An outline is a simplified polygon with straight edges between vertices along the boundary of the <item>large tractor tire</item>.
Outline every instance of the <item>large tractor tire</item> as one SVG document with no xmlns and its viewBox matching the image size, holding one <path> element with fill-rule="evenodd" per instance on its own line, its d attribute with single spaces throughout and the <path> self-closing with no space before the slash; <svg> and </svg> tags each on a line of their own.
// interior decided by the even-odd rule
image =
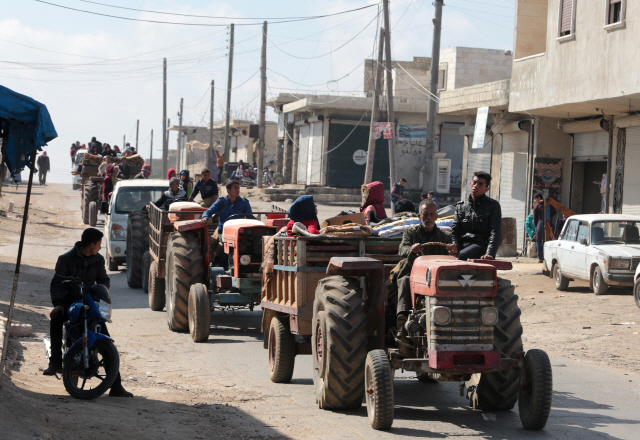
<svg viewBox="0 0 640 440">
<path fill-rule="evenodd" d="M 141 278 L 142 288 L 144 293 L 148 293 L 149 281 L 149 273 L 151 262 L 151 255 L 149 251 L 147 251 L 143 254 L 142 261 L 142 271 Z"/>
<path fill-rule="evenodd" d="M 353 277 L 331 276 L 319 281 L 316 289 L 313 312 L 312 347 L 313 376 L 317 403 L 321 409 L 356 409 L 361 406 L 364 390 L 364 369 L 367 352 L 366 317 L 359 279 Z"/>
<path fill-rule="evenodd" d="M 152 261 L 149 271 L 149 280 L 148 282 L 149 286 L 148 290 L 149 306 L 152 311 L 161 311 L 164 309 L 166 300 L 165 291 L 165 278 L 158 278 L 158 267 L 156 261 Z"/>
<path fill-rule="evenodd" d="M 517 401 L 520 384 L 520 373 L 517 369 L 488 373 L 481 373 L 478 381 L 477 375 L 473 378 L 478 385 L 468 386 L 471 406 L 476 409 L 498 411 L 512 409 Z M 497 294 L 495 298 L 495 306 L 499 312 L 499 321 L 494 327 L 494 347 L 500 351 L 502 358 L 511 358 L 514 353 L 524 351 L 521 338 L 523 331 L 520 319 L 521 311 L 517 303 L 518 297 L 514 291 L 514 287 L 509 280 L 498 278 Z"/>
<path fill-rule="evenodd" d="M 140 211 L 136 212 L 131 212 L 128 217 L 126 238 L 127 244 L 126 260 L 127 268 L 127 283 L 129 287 L 136 288 L 142 287 L 143 265 L 143 255 L 149 248 L 149 220 L 147 211 Z"/>
<path fill-rule="evenodd" d="M 290 330 L 288 319 L 278 316 L 274 316 L 271 321 L 269 330 L 268 339 L 269 373 L 271 381 L 275 383 L 287 383 L 291 380 L 294 370 L 296 353 L 295 336 Z"/>
<path fill-rule="evenodd" d="M 165 287 L 168 327 L 173 331 L 184 332 L 189 330 L 188 305 L 190 286 L 198 283 L 203 283 L 204 279 L 203 272 L 201 241 L 197 233 L 189 232 L 182 233 L 174 232 L 170 236 L 167 247 Z"/>
<path fill-rule="evenodd" d="M 83 223 L 87 224 L 91 224 L 91 212 L 90 210 L 91 202 L 96 202 L 96 209 L 97 207 L 97 203 L 100 203 L 101 199 L 100 191 L 100 187 L 97 183 L 93 182 L 86 182 L 84 188 L 84 192 L 82 202 L 83 203 L 82 207 Z M 96 211 L 96 220 L 97 218 L 97 209 Z"/>
</svg>

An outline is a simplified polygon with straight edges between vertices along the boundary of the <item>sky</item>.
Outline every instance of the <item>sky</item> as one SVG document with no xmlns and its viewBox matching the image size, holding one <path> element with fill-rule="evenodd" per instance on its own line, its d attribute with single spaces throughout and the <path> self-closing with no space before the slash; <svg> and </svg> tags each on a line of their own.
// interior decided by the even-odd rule
<svg viewBox="0 0 640 440">
<path fill-rule="evenodd" d="M 136 140 L 136 121 L 139 120 L 139 152 L 148 159 L 150 150 L 150 131 L 154 131 L 154 157 L 161 155 L 163 58 L 168 58 L 167 115 L 177 126 L 180 98 L 184 98 L 183 125 L 207 126 L 209 120 L 210 84 L 215 81 L 214 120 L 224 119 L 228 70 L 229 24 L 235 22 L 235 42 L 231 105 L 233 117 L 256 120 L 259 113 L 262 22 L 268 20 L 267 69 L 267 98 L 286 92 L 343 95 L 363 93 L 363 59 L 375 57 L 376 32 L 382 25 L 381 0 L 327 0 L 321 3 L 289 0 L 236 1 L 174 0 L 22 0 L 4 3 L 0 27 L 0 84 L 37 100 L 47 106 L 59 136 L 46 147 L 53 164 L 48 182 L 71 183 L 69 148 L 72 142 L 88 143 L 92 136 L 112 145 L 122 146 L 123 136 L 134 145 Z M 513 45 L 515 0 L 446 0 L 443 12 L 441 48 L 459 46 L 511 50 Z M 390 0 L 392 59 L 409 61 L 415 56 L 431 56 L 434 8 L 432 0 Z M 273 109 L 267 107 L 267 120 L 277 120 Z M 175 148 L 176 138 L 172 131 L 169 142 L 170 148 Z M 299 17 L 324 17 L 306 20 Z"/>
</svg>

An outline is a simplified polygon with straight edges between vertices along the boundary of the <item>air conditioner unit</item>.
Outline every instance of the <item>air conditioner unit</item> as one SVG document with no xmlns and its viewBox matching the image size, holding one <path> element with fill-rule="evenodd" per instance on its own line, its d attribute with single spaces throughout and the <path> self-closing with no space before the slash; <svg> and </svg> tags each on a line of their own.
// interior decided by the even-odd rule
<svg viewBox="0 0 640 440">
<path fill-rule="evenodd" d="M 451 159 L 438 159 L 437 178 L 437 193 L 449 193 L 450 189 L 451 163 Z"/>
</svg>

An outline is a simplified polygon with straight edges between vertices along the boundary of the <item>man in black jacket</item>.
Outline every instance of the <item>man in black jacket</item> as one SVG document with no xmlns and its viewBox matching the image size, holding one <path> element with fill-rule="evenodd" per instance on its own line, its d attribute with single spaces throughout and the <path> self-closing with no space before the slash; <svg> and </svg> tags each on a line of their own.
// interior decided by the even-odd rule
<svg viewBox="0 0 640 440">
<path fill-rule="evenodd" d="M 109 289 L 110 281 L 105 269 L 105 259 L 99 252 L 101 248 L 103 233 L 95 228 L 84 229 L 80 242 L 76 243 L 73 249 L 58 257 L 55 269 L 55 274 L 50 285 L 51 298 L 54 307 L 50 314 L 51 356 L 49 367 L 42 373 L 51 377 L 62 370 L 62 334 L 63 326 L 67 319 L 66 312 L 68 308 L 76 299 L 70 296 L 63 284 L 64 278 L 71 276 L 83 279 L 84 288 L 88 290 L 97 283 Z M 108 395 L 118 397 L 133 397 L 133 395 L 125 390 L 121 383 L 120 373 L 118 375 Z M 106 324 L 102 324 L 101 333 L 109 336 Z"/>
<path fill-rule="evenodd" d="M 459 259 L 463 260 L 474 259 L 494 259 L 502 241 L 501 226 L 501 208 L 499 203 L 485 195 L 490 188 L 491 174 L 481 171 L 476 171 L 470 186 L 471 193 L 468 199 L 457 203 L 451 231 L 453 242 L 460 251 Z"/>
</svg>

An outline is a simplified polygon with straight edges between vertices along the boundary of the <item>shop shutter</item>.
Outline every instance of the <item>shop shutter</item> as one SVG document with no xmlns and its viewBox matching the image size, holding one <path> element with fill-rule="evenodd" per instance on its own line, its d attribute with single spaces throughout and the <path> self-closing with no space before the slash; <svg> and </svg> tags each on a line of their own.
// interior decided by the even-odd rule
<svg viewBox="0 0 640 440">
<path fill-rule="evenodd" d="M 472 180 L 474 172 L 479 171 L 485 171 L 491 174 L 492 143 L 492 139 L 487 136 L 485 139 L 485 145 L 483 148 L 473 149 L 469 147 L 469 150 L 467 158 L 467 188 L 463 189 L 468 196 L 468 187 Z M 472 137 L 470 137 L 470 146 L 472 142 Z"/>
<path fill-rule="evenodd" d="M 561 21 L 561 35 L 566 35 L 571 33 L 571 29 L 573 9 L 573 0 L 563 0 L 562 8 Z"/>
<path fill-rule="evenodd" d="M 577 133 L 574 134 L 573 155 L 574 160 L 580 161 L 590 157 L 600 157 L 607 156 L 608 152 L 609 135 L 608 131 L 602 131 Z"/>
<path fill-rule="evenodd" d="M 308 153 L 310 133 L 310 125 L 301 125 L 299 128 L 299 141 L 298 164 L 298 172 L 297 181 L 304 184 L 307 180 L 307 167 Z"/>
<path fill-rule="evenodd" d="M 640 168 L 640 127 L 630 127 L 626 129 L 626 144 L 624 166 L 624 178 L 623 189 L 622 214 L 640 215 L 640 191 L 637 190 L 640 186 L 640 173 L 637 172 Z"/>
<path fill-rule="evenodd" d="M 502 213 L 502 218 L 515 218 L 517 235 L 516 240 L 517 248 L 520 252 L 523 248 L 523 238 L 527 209 L 526 193 L 527 181 L 527 162 L 528 132 L 503 133 L 501 162 L 500 181 L 494 183 L 500 185 L 500 202 Z"/>
<path fill-rule="evenodd" d="M 321 182 L 322 160 L 323 132 L 323 121 L 318 121 L 311 124 L 311 136 L 309 140 L 308 158 L 307 167 L 307 185 L 319 185 Z"/>
</svg>

